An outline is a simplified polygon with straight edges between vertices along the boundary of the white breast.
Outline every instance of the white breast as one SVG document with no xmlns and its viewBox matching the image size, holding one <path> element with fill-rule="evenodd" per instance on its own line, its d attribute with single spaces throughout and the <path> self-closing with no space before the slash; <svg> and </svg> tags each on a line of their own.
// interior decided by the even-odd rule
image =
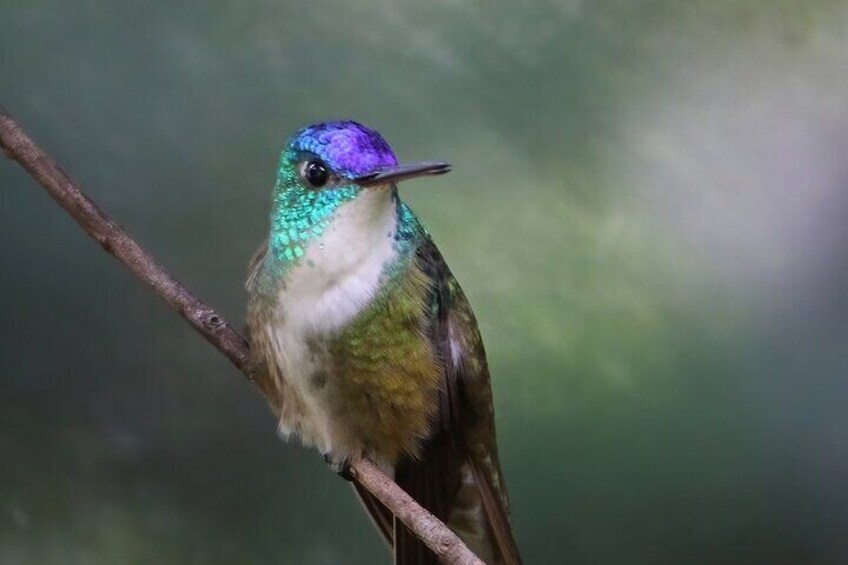
<svg viewBox="0 0 848 565">
<path fill-rule="evenodd" d="M 385 269 L 398 256 L 393 244 L 396 227 L 395 207 L 390 190 L 367 190 L 339 208 L 322 236 L 309 242 L 304 255 L 287 273 L 280 290 L 276 317 L 268 330 L 275 347 L 283 377 L 299 394 L 309 414 L 301 414 L 297 426 L 305 443 L 313 444 L 325 453 L 333 452 L 332 429 L 333 420 L 324 407 L 320 395 L 309 383 L 320 362 L 311 351 L 306 342 L 339 333 L 359 313 L 368 306 L 375 296 Z M 280 431 L 287 435 L 295 426 L 295 422 L 280 421 Z"/>
</svg>

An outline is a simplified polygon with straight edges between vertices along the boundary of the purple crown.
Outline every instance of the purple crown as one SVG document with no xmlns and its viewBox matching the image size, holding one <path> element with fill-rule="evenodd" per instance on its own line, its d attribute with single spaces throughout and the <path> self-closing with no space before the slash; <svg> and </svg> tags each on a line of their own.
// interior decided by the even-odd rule
<svg viewBox="0 0 848 565">
<path fill-rule="evenodd" d="M 306 151 L 314 153 L 336 172 L 348 178 L 354 178 L 397 164 L 397 159 L 388 144 L 379 133 L 353 121 L 332 121 L 309 126 L 296 132 L 289 143 L 289 147 L 296 152 Z"/>
</svg>

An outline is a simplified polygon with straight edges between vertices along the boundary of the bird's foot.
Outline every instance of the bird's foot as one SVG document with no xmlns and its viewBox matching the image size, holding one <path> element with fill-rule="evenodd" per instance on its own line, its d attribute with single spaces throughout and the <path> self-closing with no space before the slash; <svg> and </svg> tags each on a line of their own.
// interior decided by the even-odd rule
<svg viewBox="0 0 848 565">
<path fill-rule="evenodd" d="M 336 461 L 328 454 L 324 454 L 323 458 L 332 471 L 348 482 L 353 482 L 353 476 L 351 472 L 351 464 L 349 459 L 345 458 L 340 461 Z"/>
</svg>

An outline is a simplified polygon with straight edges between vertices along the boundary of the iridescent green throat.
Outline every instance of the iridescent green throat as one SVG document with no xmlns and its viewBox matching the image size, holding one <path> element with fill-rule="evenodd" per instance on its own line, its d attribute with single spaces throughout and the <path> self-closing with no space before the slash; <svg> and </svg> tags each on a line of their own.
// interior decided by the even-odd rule
<svg viewBox="0 0 848 565">
<path fill-rule="evenodd" d="M 281 272 L 304 256 L 309 241 L 322 235 L 329 225 L 333 214 L 341 205 L 354 199 L 360 190 L 357 185 L 351 184 L 318 190 L 313 190 L 303 186 L 296 170 L 297 154 L 293 150 L 282 153 L 277 175 L 271 215 L 271 230 L 269 242 L 269 253 L 275 262 L 276 270 Z"/>
</svg>

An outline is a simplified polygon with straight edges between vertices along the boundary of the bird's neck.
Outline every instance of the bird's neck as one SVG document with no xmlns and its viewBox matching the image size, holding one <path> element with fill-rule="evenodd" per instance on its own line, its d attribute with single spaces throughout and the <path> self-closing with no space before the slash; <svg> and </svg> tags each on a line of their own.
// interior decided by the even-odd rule
<svg viewBox="0 0 848 565">
<path fill-rule="evenodd" d="M 377 287 L 393 277 L 407 261 L 414 242 L 422 233 L 419 223 L 408 207 L 399 201 L 395 189 L 364 190 L 349 198 L 338 196 L 330 200 L 335 204 L 331 206 L 321 202 L 303 203 L 300 198 L 277 198 L 272 212 L 268 254 L 266 258 L 265 274 L 278 284 L 289 284 L 298 271 L 297 278 L 308 280 L 311 285 L 320 286 L 356 280 L 358 284 Z M 368 288 L 367 292 L 373 293 L 376 289 Z"/>
<path fill-rule="evenodd" d="M 418 243 L 425 233 L 409 208 L 399 201 L 395 191 L 386 189 L 364 192 L 338 207 L 321 233 L 298 243 L 303 250 L 291 260 L 284 249 L 292 249 L 291 241 L 283 247 L 282 238 L 275 238 L 272 230 L 268 251 L 255 288 L 281 310 L 292 327 L 307 327 L 314 333 L 336 332 L 351 322 L 355 317 L 375 304 L 403 282 Z"/>
</svg>

